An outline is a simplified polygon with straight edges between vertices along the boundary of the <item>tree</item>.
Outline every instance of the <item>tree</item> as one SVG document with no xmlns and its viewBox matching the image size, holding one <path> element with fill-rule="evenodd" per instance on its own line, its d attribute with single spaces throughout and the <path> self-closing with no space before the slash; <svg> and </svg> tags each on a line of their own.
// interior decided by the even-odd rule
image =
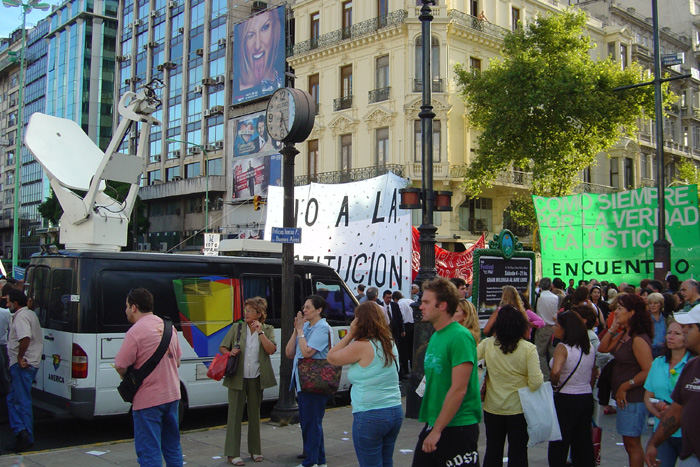
<svg viewBox="0 0 700 467">
<path fill-rule="evenodd" d="M 678 169 L 678 175 L 674 181 L 680 184 L 689 185 L 695 184 L 700 189 L 700 167 L 688 159 L 684 159 L 679 162 Z M 700 203 L 700 191 L 698 193 L 698 199 Z"/>
<path fill-rule="evenodd" d="M 473 197 L 492 185 L 497 174 L 512 166 L 533 171 L 532 193 L 543 196 L 561 196 L 570 194 L 579 181 L 579 172 L 594 163 L 597 154 L 608 149 L 622 137 L 637 130 L 637 118 L 654 112 L 653 87 L 649 86 L 620 91 L 614 88 L 641 82 L 644 76 L 641 66 L 633 63 L 623 71 L 619 64 L 610 59 L 594 61 L 589 54 L 593 46 L 585 32 L 586 14 L 581 11 L 568 10 L 562 13 L 538 18 L 524 29 L 519 29 L 505 35 L 502 58 L 492 60 L 488 69 L 473 73 L 458 64 L 455 69 L 471 124 L 481 131 L 475 157 L 467 171 L 463 189 Z"/>
</svg>

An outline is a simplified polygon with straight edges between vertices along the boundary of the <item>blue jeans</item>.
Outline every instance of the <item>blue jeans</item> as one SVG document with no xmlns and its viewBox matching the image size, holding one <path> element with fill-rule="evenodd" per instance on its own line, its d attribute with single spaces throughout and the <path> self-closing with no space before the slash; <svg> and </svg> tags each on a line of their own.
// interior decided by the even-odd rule
<svg viewBox="0 0 700 467">
<path fill-rule="evenodd" d="M 398 406 L 353 413 L 353 423 L 352 432 L 354 447 L 360 467 L 391 467 L 393 463 L 393 454 L 395 443 L 401 427 L 403 415 L 402 406 Z"/>
<path fill-rule="evenodd" d="M 39 369 L 32 366 L 25 368 L 20 367 L 18 363 L 15 363 L 9 367 L 11 379 L 10 390 L 7 396 L 8 415 L 10 427 L 16 435 L 25 429 L 28 433 L 32 442 L 34 441 L 33 434 L 33 422 L 32 399 L 31 395 L 32 383 L 38 370 Z"/>
<path fill-rule="evenodd" d="M 133 411 L 134 435 L 135 448 L 138 459 L 139 465 L 143 467 L 162 467 L 162 457 L 168 467 L 181 467 L 183 463 L 178 422 L 178 415 L 179 399 L 171 402 L 148 408 Z"/>
<path fill-rule="evenodd" d="M 301 464 L 307 467 L 316 464 L 325 464 L 326 460 L 322 424 L 328 397 L 326 395 L 303 392 L 298 392 L 297 397 L 299 413 L 299 418 L 302 432 L 304 451 L 307 456 Z"/>
<path fill-rule="evenodd" d="M 672 467 L 676 465 L 682 446 L 682 437 L 671 437 L 658 446 L 657 451 L 657 458 L 661 461 L 661 465 L 665 467 Z"/>
</svg>

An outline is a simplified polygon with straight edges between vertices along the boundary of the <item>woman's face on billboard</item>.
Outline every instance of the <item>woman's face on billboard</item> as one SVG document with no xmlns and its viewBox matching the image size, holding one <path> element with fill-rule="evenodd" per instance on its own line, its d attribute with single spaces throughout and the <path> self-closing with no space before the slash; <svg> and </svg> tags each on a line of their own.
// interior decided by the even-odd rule
<svg viewBox="0 0 700 467">
<path fill-rule="evenodd" d="M 268 55 L 272 53 L 274 37 L 273 36 L 273 17 L 271 12 L 267 12 L 256 16 L 250 19 L 249 26 L 246 33 L 245 42 L 245 50 L 246 58 L 251 67 L 255 80 L 259 81 L 264 78 L 267 71 L 267 65 L 271 59 Z"/>
</svg>

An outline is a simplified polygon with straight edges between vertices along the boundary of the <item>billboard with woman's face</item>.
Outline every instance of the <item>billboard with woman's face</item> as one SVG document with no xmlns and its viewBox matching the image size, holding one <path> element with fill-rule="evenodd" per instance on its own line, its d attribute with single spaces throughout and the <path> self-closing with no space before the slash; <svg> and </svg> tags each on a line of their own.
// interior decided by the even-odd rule
<svg viewBox="0 0 700 467">
<path fill-rule="evenodd" d="M 235 25 L 234 32 L 233 91 L 233 103 L 238 104 L 272 94 L 275 90 L 284 86 L 285 60 L 285 33 L 284 29 L 285 7 L 281 6 L 277 8 L 267 10 L 241 23 Z"/>
</svg>

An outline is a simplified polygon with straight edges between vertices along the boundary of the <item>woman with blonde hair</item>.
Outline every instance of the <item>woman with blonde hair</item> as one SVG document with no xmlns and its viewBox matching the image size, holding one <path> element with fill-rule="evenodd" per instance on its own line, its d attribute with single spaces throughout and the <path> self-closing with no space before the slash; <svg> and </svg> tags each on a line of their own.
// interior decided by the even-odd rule
<svg viewBox="0 0 700 467">
<path fill-rule="evenodd" d="M 502 296 L 501 301 L 497 310 L 491 314 L 484 329 L 484 334 L 489 337 L 492 333 L 492 328 L 497 318 L 499 310 L 506 305 L 511 305 L 522 313 L 528 323 L 528 327 L 523 338 L 529 340 L 533 328 L 537 329 L 545 325 L 544 320 L 535 313 L 530 310 L 526 310 L 521 298 L 516 288 L 512 286 L 507 285 L 502 287 Z"/>
<path fill-rule="evenodd" d="M 665 350 L 667 327 L 666 317 L 664 315 L 664 297 L 661 293 L 655 292 L 648 295 L 646 300 L 647 304 L 647 308 L 651 316 L 654 332 L 652 343 L 652 356 L 655 358 L 663 354 Z"/>
<path fill-rule="evenodd" d="M 399 433 L 403 416 L 398 374 L 398 352 L 382 309 L 376 303 L 367 301 L 357 307 L 349 331 L 338 344 L 329 351 L 327 358 L 330 363 L 337 365 L 350 365 L 347 375 L 351 385 L 351 398 L 353 417 L 352 437 L 359 465 L 363 467 L 376 466 L 391 466 L 395 442 Z"/>
<path fill-rule="evenodd" d="M 225 446 L 225 453 L 228 463 L 235 465 L 245 465 L 240 456 L 240 448 L 241 428 L 244 405 L 247 405 L 248 421 L 248 449 L 254 462 L 263 462 L 260 433 L 260 408 L 262 401 L 262 393 L 265 388 L 276 386 L 276 380 L 269 356 L 276 351 L 273 326 L 264 323 L 266 318 L 267 301 L 261 297 L 252 297 L 244 301 L 244 322 L 233 323 L 220 345 L 220 352 L 224 354 L 229 352 L 234 356 L 240 354 L 238 367 L 234 375 L 225 377 L 222 384 L 228 388 L 228 413 Z"/>
<path fill-rule="evenodd" d="M 458 322 L 459 323 L 470 331 L 474 338 L 476 343 L 478 344 L 480 339 L 481 333 L 477 311 L 473 304 L 466 299 L 460 299 L 457 309 L 453 316 L 453 321 Z"/>
</svg>

